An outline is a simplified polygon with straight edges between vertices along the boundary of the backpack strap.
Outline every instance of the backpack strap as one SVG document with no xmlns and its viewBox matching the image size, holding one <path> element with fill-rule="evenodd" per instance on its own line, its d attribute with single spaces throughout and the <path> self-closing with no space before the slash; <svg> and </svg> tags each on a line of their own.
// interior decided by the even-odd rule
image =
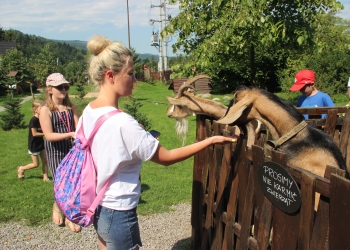
<svg viewBox="0 0 350 250">
<path fill-rule="evenodd" d="M 87 145 L 88 146 L 90 147 L 94 137 L 98 130 L 101 126 L 106 120 L 114 115 L 123 112 L 120 110 L 114 110 L 110 112 L 109 112 L 102 116 L 97 120 L 96 124 L 89 137 L 86 141 L 83 130 L 83 123 L 82 121 L 81 126 L 78 132 L 77 131 L 77 136 L 80 135 L 79 139 L 82 140 L 83 145 L 84 149 Z M 94 215 L 96 208 L 101 200 L 103 195 L 105 194 L 105 192 L 110 180 L 110 178 L 109 178 L 101 189 L 100 191 L 95 198 L 93 202 L 87 211 L 86 214 L 90 218 Z"/>
</svg>

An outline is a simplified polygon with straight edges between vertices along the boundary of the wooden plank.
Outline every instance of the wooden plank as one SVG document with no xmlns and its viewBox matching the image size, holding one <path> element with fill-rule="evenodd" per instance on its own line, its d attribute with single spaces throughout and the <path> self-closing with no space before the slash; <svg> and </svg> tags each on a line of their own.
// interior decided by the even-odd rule
<svg viewBox="0 0 350 250">
<path fill-rule="evenodd" d="M 241 225 L 243 218 L 245 199 L 247 190 L 248 178 L 248 166 L 246 150 L 246 140 L 242 141 L 242 146 L 240 149 L 240 157 L 238 160 L 238 174 L 239 178 L 238 195 L 238 224 Z M 237 240 L 237 244 L 239 247 L 240 243 L 240 238 L 238 238 Z"/>
<path fill-rule="evenodd" d="M 273 249 L 293 250 L 297 248 L 298 227 L 300 219 L 300 214 L 301 213 L 297 212 L 293 214 L 288 214 L 282 211 L 274 206 L 273 209 L 273 218 L 272 225 L 273 223 L 272 241 Z M 272 151 L 272 161 L 276 162 L 283 166 L 287 165 L 286 164 L 286 159 L 285 154 L 276 151 Z"/>
<path fill-rule="evenodd" d="M 348 249 L 350 245 L 349 229 L 350 215 L 350 181 L 342 177 L 338 176 L 334 174 L 331 174 L 330 181 L 331 190 L 330 195 L 330 229 L 329 238 L 330 242 L 329 249 Z"/>
<path fill-rule="evenodd" d="M 198 249 L 200 245 L 202 237 L 202 224 L 203 206 L 204 196 L 203 179 L 202 175 L 203 171 L 203 167 L 205 166 L 205 158 L 202 156 L 206 156 L 205 150 L 204 150 L 194 155 L 193 181 L 192 186 L 192 211 L 198 211 L 195 213 L 191 213 L 191 219 L 192 231 L 191 244 L 193 249 Z M 205 139 L 205 120 L 199 116 L 198 115 L 196 119 L 197 127 L 196 125 L 197 131 L 197 140 L 201 140 Z"/>
<path fill-rule="evenodd" d="M 202 242 L 202 248 L 200 249 L 209 249 L 205 246 L 212 246 L 213 237 L 212 232 L 214 231 L 212 231 L 214 224 L 214 219 L 213 215 L 214 211 L 214 205 L 216 186 L 216 175 L 217 161 L 215 153 L 214 155 L 214 150 L 210 147 L 209 146 L 210 151 L 209 155 L 210 155 L 209 159 L 208 164 L 210 164 L 209 169 L 209 175 L 208 196 L 208 200 L 206 208 L 205 222 L 204 227 Z"/>
<path fill-rule="evenodd" d="M 299 108 L 298 106 L 297 110 L 302 114 L 309 114 L 314 115 L 327 114 L 327 111 L 330 110 L 337 110 L 337 113 L 345 113 L 349 108 L 350 107 L 342 106 L 339 106 L 335 107 L 326 107 L 308 108 Z"/>
<path fill-rule="evenodd" d="M 264 152 L 263 148 L 254 145 L 252 148 L 254 161 L 253 162 L 254 177 L 255 191 L 255 201 L 254 205 L 255 209 L 254 214 L 254 227 L 253 238 L 257 240 L 258 249 L 267 249 L 269 245 L 269 239 L 271 230 L 272 216 L 272 204 L 267 198 L 264 194 L 260 186 L 258 179 L 258 169 L 264 161 Z"/>
<path fill-rule="evenodd" d="M 227 195 L 231 198 L 228 200 L 227 207 L 227 211 L 223 216 L 223 221 L 224 221 L 226 225 L 225 229 L 223 242 L 222 246 L 222 250 L 230 250 L 234 249 L 235 241 L 235 237 L 234 228 L 237 209 L 238 191 L 238 189 L 239 179 L 237 175 L 232 181 L 228 183 L 229 195 Z"/>
<path fill-rule="evenodd" d="M 315 221 L 313 229 L 311 242 L 310 245 L 310 249 L 314 249 L 316 250 L 321 249 L 328 250 L 329 248 L 329 197 L 327 197 L 323 195 L 321 195 L 319 204 L 317 212 L 315 217 Z M 325 174 L 325 178 L 330 180 L 330 176 L 332 173 L 336 173 L 345 174 L 345 171 L 339 172 L 340 169 L 335 167 L 327 166 L 326 169 Z"/>
<path fill-rule="evenodd" d="M 349 142 L 350 126 L 350 109 L 348 109 L 345 113 L 345 117 L 343 126 L 342 127 L 341 136 L 339 146 L 341 152 L 344 158 L 346 157 L 347 148 L 348 140 Z M 348 164 L 347 166 L 349 166 Z"/>
<path fill-rule="evenodd" d="M 244 209 L 242 218 L 242 222 L 240 223 L 241 227 L 240 238 L 240 242 L 239 249 L 247 249 L 248 247 L 248 240 L 250 236 L 250 231 L 253 211 L 254 203 L 254 192 L 255 188 L 254 183 L 254 174 L 255 174 L 252 168 L 251 168 L 248 175 L 248 185 L 246 194 L 245 199 Z"/>
<path fill-rule="evenodd" d="M 331 136 L 332 137 L 334 136 L 336 124 L 336 119 L 338 114 L 338 110 L 334 109 L 329 109 L 327 112 L 326 122 L 324 128 L 324 132 Z"/>
<path fill-rule="evenodd" d="M 314 217 L 315 192 L 315 176 L 310 173 L 304 171 L 300 174 L 302 175 L 301 190 L 302 203 L 300 211 L 300 216 L 301 216 L 300 220 L 298 238 L 298 248 L 307 250 L 310 249 L 311 235 Z"/>
<path fill-rule="evenodd" d="M 217 166 L 216 167 L 216 185 L 215 189 L 216 193 L 216 197 L 214 198 L 215 206 L 213 210 L 215 214 L 215 222 L 213 230 L 214 232 L 213 236 L 214 238 L 211 249 L 221 249 L 223 237 L 223 228 L 224 226 L 221 219 L 221 215 L 223 212 L 223 196 L 222 196 L 225 184 L 226 178 L 228 173 L 229 161 L 227 165 L 223 163 L 223 145 L 214 145 L 214 152 Z M 230 148 L 228 146 L 227 152 L 230 152 Z M 225 145 L 230 146 L 230 143 Z"/>
</svg>

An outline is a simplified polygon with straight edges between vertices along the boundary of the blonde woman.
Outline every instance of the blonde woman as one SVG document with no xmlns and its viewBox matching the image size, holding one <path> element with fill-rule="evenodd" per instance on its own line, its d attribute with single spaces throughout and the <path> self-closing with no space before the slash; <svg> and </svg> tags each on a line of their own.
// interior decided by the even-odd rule
<svg viewBox="0 0 350 250">
<path fill-rule="evenodd" d="M 25 176 L 24 175 L 24 171 L 31 169 L 36 168 L 40 165 L 39 156 L 40 156 L 42 164 L 42 171 L 43 181 L 49 181 L 48 175 L 47 158 L 46 156 L 43 137 L 44 135 L 41 128 L 39 120 L 39 113 L 41 108 L 44 104 L 44 102 L 40 100 L 34 100 L 32 103 L 33 116 L 29 122 L 28 143 L 28 152 L 32 158 L 32 162 L 24 166 L 17 166 L 17 172 L 18 178 L 23 180 Z"/>
<path fill-rule="evenodd" d="M 46 139 L 45 146 L 49 167 L 53 180 L 55 180 L 55 173 L 58 166 L 61 161 L 73 146 L 74 137 L 76 125 L 78 121 L 78 114 L 76 106 L 69 100 L 68 91 L 70 86 L 69 83 L 61 73 L 53 73 L 47 77 L 46 83 L 45 100 L 45 106 L 42 107 L 39 118 L 42 129 Z M 64 223 L 69 226 L 72 232 L 80 232 L 81 227 L 65 219 L 56 202 L 53 203 L 53 222 L 58 225 L 62 225 Z"/>
<path fill-rule="evenodd" d="M 127 114 L 122 112 L 108 119 L 100 128 L 95 136 L 91 148 L 91 152 L 98 172 L 97 189 L 97 194 L 108 180 L 106 191 L 95 213 L 94 220 L 94 226 L 97 231 L 100 249 L 109 249 L 120 250 L 138 249 L 142 246 L 140 235 L 136 210 L 140 198 L 141 186 L 139 178 L 142 162 L 149 160 L 159 164 L 167 166 L 186 159 L 208 146 L 217 143 L 222 144 L 231 143 L 237 139 L 220 136 L 215 136 L 188 146 L 171 150 L 165 149 L 156 138 L 142 128 L 134 118 Z M 119 109 L 119 97 L 131 95 L 136 82 L 134 71 L 133 55 L 130 49 L 117 42 L 112 42 L 104 37 L 96 36 L 89 41 L 87 46 L 92 53 L 89 70 L 90 78 L 101 88 L 97 99 L 88 104 L 78 122 L 78 130 L 83 122 L 84 133 L 87 138 L 90 134 L 97 120 L 105 114 L 113 110 Z"/>
</svg>

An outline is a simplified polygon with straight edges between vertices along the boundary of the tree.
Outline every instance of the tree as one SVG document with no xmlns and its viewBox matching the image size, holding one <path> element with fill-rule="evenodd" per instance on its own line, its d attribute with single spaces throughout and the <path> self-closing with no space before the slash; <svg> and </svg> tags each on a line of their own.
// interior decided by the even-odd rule
<svg viewBox="0 0 350 250">
<path fill-rule="evenodd" d="M 144 105 L 142 103 L 138 101 L 135 97 L 131 96 L 130 95 L 131 101 L 130 105 L 129 103 L 127 103 L 125 104 L 123 109 L 124 111 L 125 112 L 130 115 L 136 120 L 143 126 L 145 130 L 149 130 L 152 126 L 151 120 L 143 113 L 138 110 Z"/>
<path fill-rule="evenodd" d="M 20 112 L 20 100 L 14 99 L 12 98 L 6 101 L 5 102 L 5 111 L 0 114 L 0 117 L 2 121 L 0 124 L 3 130 L 6 131 L 10 130 L 14 128 L 24 128 L 25 126 L 23 119 L 25 115 L 21 113 Z"/>
<path fill-rule="evenodd" d="M 4 40 L 4 33 L 5 33 L 2 27 L 0 25 L 0 41 L 3 40 Z"/>
<path fill-rule="evenodd" d="M 27 58 L 25 58 L 22 52 L 16 49 L 10 49 L 12 50 L 7 50 L 5 56 L 0 56 L 1 62 L 1 68 L 3 69 L 0 74 L 2 75 L 0 79 L 4 79 L 7 84 L 5 85 L 12 85 L 17 84 L 17 91 L 21 92 L 22 91 L 28 91 L 29 87 L 28 83 L 30 83 L 33 79 L 32 73 L 30 71 L 27 66 Z M 17 71 L 16 76 L 8 79 L 7 75 L 11 71 Z M 8 89 L 8 86 L 5 87 Z"/>
<path fill-rule="evenodd" d="M 319 24 L 315 27 L 315 40 L 318 42 L 299 53 L 292 53 L 288 59 L 287 66 L 279 72 L 281 87 L 283 91 L 288 91 L 294 80 L 295 74 L 298 71 L 306 68 L 315 71 L 317 87 L 321 90 L 330 94 L 331 95 L 335 93 L 345 93 L 347 88 L 346 84 L 350 74 L 350 37 L 348 33 L 350 29 L 350 21 L 335 16 L 335 13 L 330 12 L 324 15 L 319 15 L 318 18 L 320 20 Z"/>
<path fill-rule="evenodd" d="M 181 13 L 172 19 L 161 34 L 173 35 L 177 32 L 179 39 L 173 46 L 174 53 L 179 50 L 194 57 L 192 61 L 182 66 L 183 71 L 190 72 L 194 75 L 200 72 L 208 73 L 212 76 L 221 74 L 221 84 L 229 84 L 224 80 L 233 74 L 241 77 L 240 83 L 248 83 L 261 87 L 256 80 L 258 74 L 264 75 L 264 71 L 259 69 L 256 60 L 258 56 L 263 59 L 262 53 L 269 52 L 273 54 L 272 56 L 266 55 L 269 62 L 277 58 L 281 60 L 278 64 L 282 63 L 286 58 L 281 56 L 277 49 L 306 47 L 313 43 L 315 23 L 319 23 L 317 15 L 333 9 L 337 10 L 343 7 L 338 1 L 318 1 L 290 0 L 276 1 L 259 0 L 253 1 L 215 0 L 210 2 L 202 0 L 179 0 Z M 265 65 L 262 60 L 261 65 Z"/>
<path fill-rule="evenodd" d="M 143 65 L 140 58 L 139 59 L 139 55 L 134 48 L 131 48 L 132 53 L 133 51 L 133 56 L 134 70 L 134 74 L 137 75 L 143 74 L 142 65 Z"/>
<path fill-rule="evenodd" d="M 40 82 L 41 85 L 45 85 L 44 84 L 48 75 L 54 72 L 57 67 L 56 57 L 55 57 L 51 51 L 50 45 L 46 44 L 42 49 L 39 54 L 32 57 L 30 65 L 36 81 Z"/>
</svg>

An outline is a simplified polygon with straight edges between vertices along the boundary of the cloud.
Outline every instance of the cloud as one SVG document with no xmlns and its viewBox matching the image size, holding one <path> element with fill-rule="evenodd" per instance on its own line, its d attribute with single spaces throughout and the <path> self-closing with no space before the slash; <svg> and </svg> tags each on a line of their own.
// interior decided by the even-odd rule
<svg viewBox="0 0 350 250">
<path fill-rule="evenodd" d="M 78 0 L 74 1 L 68 0 L 23 0 L 2 0 L 0 15 L 0 26 L 7 28 L 11 28 L 16 29 L 24 26 L 29 27 L 40 27 L 47 30 L 57 29 L 58 30 L 86 30 L 91 28 L 96 24 L 102 24 L 113 23 L 116 27 L 121 28 L 127 26 L 127 6 L 125 0 Z M 146 1 L 139 1 L 129 0 L 129 15 L 130 25 L 144 26 L 149 25 L 150 2 Z"/>
<path fill-rule="evenodd" d="M 344 5 L 344 10 L 342 10 L 336 15 L 342 18 L 350 20 L 350 1 L 342 1 L 343 7 Z"/>
</svg>

